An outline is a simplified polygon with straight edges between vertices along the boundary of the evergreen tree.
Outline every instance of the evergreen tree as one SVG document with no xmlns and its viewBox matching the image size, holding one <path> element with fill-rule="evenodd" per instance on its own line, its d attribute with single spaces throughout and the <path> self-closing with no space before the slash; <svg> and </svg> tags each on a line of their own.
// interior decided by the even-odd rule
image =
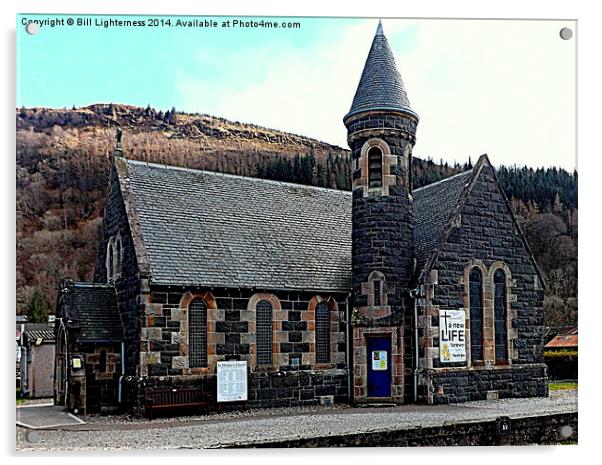
<svg viewBox="0 0 602 465">
<path fill-rule="evenodd" d="M 558 215 L 562 214 L 563 210 L 564 210 L 564 206 L 561 201 L 558 192 L 554 197 L 553 203 L 552 210 L 554 214 Z"/>
<path fill-rule="evenodd" d="M 46 323 L 48 320 L 48 309 L 42 293 L 39 289 L 36 288 L 31 297 L 28 303 L 27 308 L 28 322 L 33 323 Z"/>
</svg>

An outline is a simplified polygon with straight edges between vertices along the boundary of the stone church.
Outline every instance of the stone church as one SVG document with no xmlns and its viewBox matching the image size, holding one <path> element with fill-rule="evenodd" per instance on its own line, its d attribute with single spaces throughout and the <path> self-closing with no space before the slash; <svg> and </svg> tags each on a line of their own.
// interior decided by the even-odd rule
<svg viewBox="0 0 602 465">
<path fill-rule="evenodd" d="M 343 118 L 353 161 L 351 192 L 127 160 L 118 142 L 112 166 L 93 284 L 62 280 L 57 307 L 55 387 L 56 401 L 83 412 L 122 410 L 143 414 L 162 408 L 209 409 L 289 406 L 333 402 L 438 404 L 507 397 L 547 396 L 547 378 L 543 355 L 543 280 L 490 161 L 484 154 L 472 169 L 419 189 L 412 189 L 412 153 L 419 116 L 412 110 L 390 46 L 379 23 L 349 112 Z M 218 403 L 218 364 L 238 360 L 246 369 L 246 399 Z"/>
</svg>

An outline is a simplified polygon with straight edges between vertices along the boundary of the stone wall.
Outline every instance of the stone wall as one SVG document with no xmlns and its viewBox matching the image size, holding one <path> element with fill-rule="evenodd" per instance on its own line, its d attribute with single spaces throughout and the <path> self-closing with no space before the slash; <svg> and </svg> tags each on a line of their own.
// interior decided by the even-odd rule
<svg viewBox="0 0 602 465">
<path fill-rule="evenodd" d="M 548 393 L 546 367 L 541 364 L 530 364 L 520 365 L 516 364 L 510 368 L 444 369 L 422 370 L 420 375 L 421 397 L 428 399 L 428 404 L 443 404 L 492 399 L 515 397 L 546 397 Z M 429 391 L 425 390 L 425 386 L 429 386 Z"/>
<path fill-rule="evenodd" d="M 119 310 L 123 325 L 126 356 L 125 365 L 126 374 L 135 375 L 138 361 L 140 326 L 139 314 L 141 309 L 140 300 L 141 293 L 148 289 L 148 278 L 140 273 L 136 251 L 126 211 L 126 201 L 120 189 L 116 168 L 112 167 L 109 186 L 104 212 L 98 249 L 94 282 L 107 283 L 106 257 L 107 253 L 107 245 L 110 238 L 119 234 L 121 238 L 122 248 L 121 272 L 114 284 L 116 290 Z"/>
<path fill-rule="evenodd" d="M 320 402 L 320 398 L 324 396 L 332 397 L 335 402 L 347 402 L 347 370 L 341 369 L 309 370 L 300 370 L 289 368 L 284 368 L 275 372 L 250 372 L 248 379 L 248 401 L 238 402 L 217 403 L 217 378 L 216 374 L 160 377 L 156 376 L 143 378 L 127 377 L 124 384 L 124 391 L 126 403 L 129 412 L 139 416 L 148 415 L 145 395 L 157 391 L 185 389 L 193 389 L 202 393 L 203 400 L 208 404 L 197 409 L 190 407 L 177 413 L 201 411 L 205 412 L 210 411 L 239 410 L 251 408 L 269 408 L 308 405 L 314 405 Z M 166 413 L 172 414 L 177 411 L 173 409 Z"/>
<path fill-rule="evenodd" d="M 90 351 L 83 353 L 85 366 L 86 386 L 86 413 L 103 412 L 103 413 L 117 410 L 118 406 L 118 401 L 119 379 L 121 376 L 121 356 L 119 344 L 94 344 L 96 345 L 85 347 Z"/>
<path fill-rule="evenodd" d="M 495 179 L 493 168 L 485 162 L 460 213 L 460 217 L 443 247 L 426 281 L 421 284 L 418 303 L 419 319 L 419 360 L 424 376 L 420 377 L 420 392 L 422 401 L 439 402 L 485 399 L 489 390 L 499 391 L 499 397 L 547 396 L 545 367 L 543 357 L 543 288 L 532 258 L 524 243 L 501 190 Z M 449 366 L 439 362 L 439 309 L 464 309 L 467 316 L 467 362 Z M 485 359 L 481 365 L 473 367 L 470 358 L 468 271 L 476 265 L 483 272 L 484 351 Z M 493 347 L 493 272 L 500 267 L 507 273 L 507 308 L 508 360 L 501 364 L 496 362 Z"/>
<path fill-rule="evenodd" d="M 142 323 L 140 342 L 140 376 L 158 376 L 215 373 L 216 361 L 232 359 L 246 360 L 252 369 L 276 371 L 282 367 L 292 367 L 303 370 L 316 369 L 345 368 L 346 296 L 341 294 L 335 295 L 320 295 L 308 292 L 291 292 L 259 293 L 246 289 L 216 289 L 212 291 L 189 289 L 175 290 L 153 286 L 148 297 L 148 303 L 143 306 Z M 188 366 L 187 340 L 187 306 L 193 298 L 201 298 L 206 302 L 208 309 L 207 349 L 208 366 L 204 368 L 192 368 Z M 255 303 L 263 299 L 273 301 L 273 365 L 256 367 L 255 358 Z M 330 364 L 317 364 L 315 360 L 315 321 L 314 317 L 315 303 L 322 300 L 329 303 L 331 327 L 330 338 Z"/>
<path fill-rule="evenodd" d="M 347 397 L 346 338 L 346 294 L 329 295 L 306 292 L 254 292 L 248 289 L 219 289 L 207 290 L 188 288 L 178 289 L 153 286 L 146 297 L 147 303 L 142 306 L 139 363 L 139 377 L 129 376 L 128 403 L 135 402 L 133 408 L 140 409 L 144 402 L 144 393 L 154 389 L 161 389 L 174 383 L 178 386 L 192 385 L 204 392 L 211 403 L 215 403 L 216 382 L 215 377 L 217 362 L 223 360 L 246 360 L 249 367 L 249 401 L 239 407 L 299 405 L 317 402 L 321 395 L 336 395 L 340 400 Z M 188 304 L 195 299 L 202 299 L 207 305 L 207 367 L 190 367 L 188 361 Z M 273 364 L 268 366 L 256 364 L 255 325 L 255 304 L 264 298 L 273 304 Z M 323 301 L 330 307 L 330 363 L 317 363 L 315 357 L 315 306 Z"/>
<path fill-rule="evenodd" d="M 495 420 L 489 421 L 459 423 L 430 427 L 400 428 L 393 430 L 356 433 L 274 441 L 258 442 L 244 444 L 240 443 L 227 446 L 235 448 L 248 447 L 253 448 L 350 447 L 402 447 L 467 446 L 526 445 L 543 445 L 576 444 L 578 440 L 578 413 L 566 413 L 518 418 L 499 417 Z"/>
</svg>

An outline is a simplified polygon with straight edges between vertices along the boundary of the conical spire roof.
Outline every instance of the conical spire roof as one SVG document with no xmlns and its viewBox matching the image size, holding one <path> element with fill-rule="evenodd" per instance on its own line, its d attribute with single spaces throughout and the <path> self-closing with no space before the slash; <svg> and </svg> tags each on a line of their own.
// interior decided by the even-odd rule
<svg viewBox="0 0 602 465">
<path fill-rule="evenodd" d="M 382 24 L 380 20 L 369 52 L 351 108 L 345 119 L 353 114 L 363 111 L 380 109 L 395 110 L 411 110 L 403 82 L 397 68 L 394 57 L 383 31 Z"/>
</svg>

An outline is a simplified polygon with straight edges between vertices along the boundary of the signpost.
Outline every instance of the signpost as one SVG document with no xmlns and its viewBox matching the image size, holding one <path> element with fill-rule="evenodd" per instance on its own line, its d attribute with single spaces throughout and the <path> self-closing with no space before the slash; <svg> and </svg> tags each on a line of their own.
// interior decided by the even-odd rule
<svg viewBox="0 0 602 465">
<path fill-rule="evenodd" d="M 464 310 L 440 310 L 439 315 L 439 333 L 440 361 L 444 363 L 466 362 L 466 329 L 465 314 Z"/>
<path fill-rule="evenodd" d="M 247 380 L 247 361 L 221 361 L 217 363 L 217 402 L 224 402 L 246 401 L 248 399 Z"/>
</svg>

